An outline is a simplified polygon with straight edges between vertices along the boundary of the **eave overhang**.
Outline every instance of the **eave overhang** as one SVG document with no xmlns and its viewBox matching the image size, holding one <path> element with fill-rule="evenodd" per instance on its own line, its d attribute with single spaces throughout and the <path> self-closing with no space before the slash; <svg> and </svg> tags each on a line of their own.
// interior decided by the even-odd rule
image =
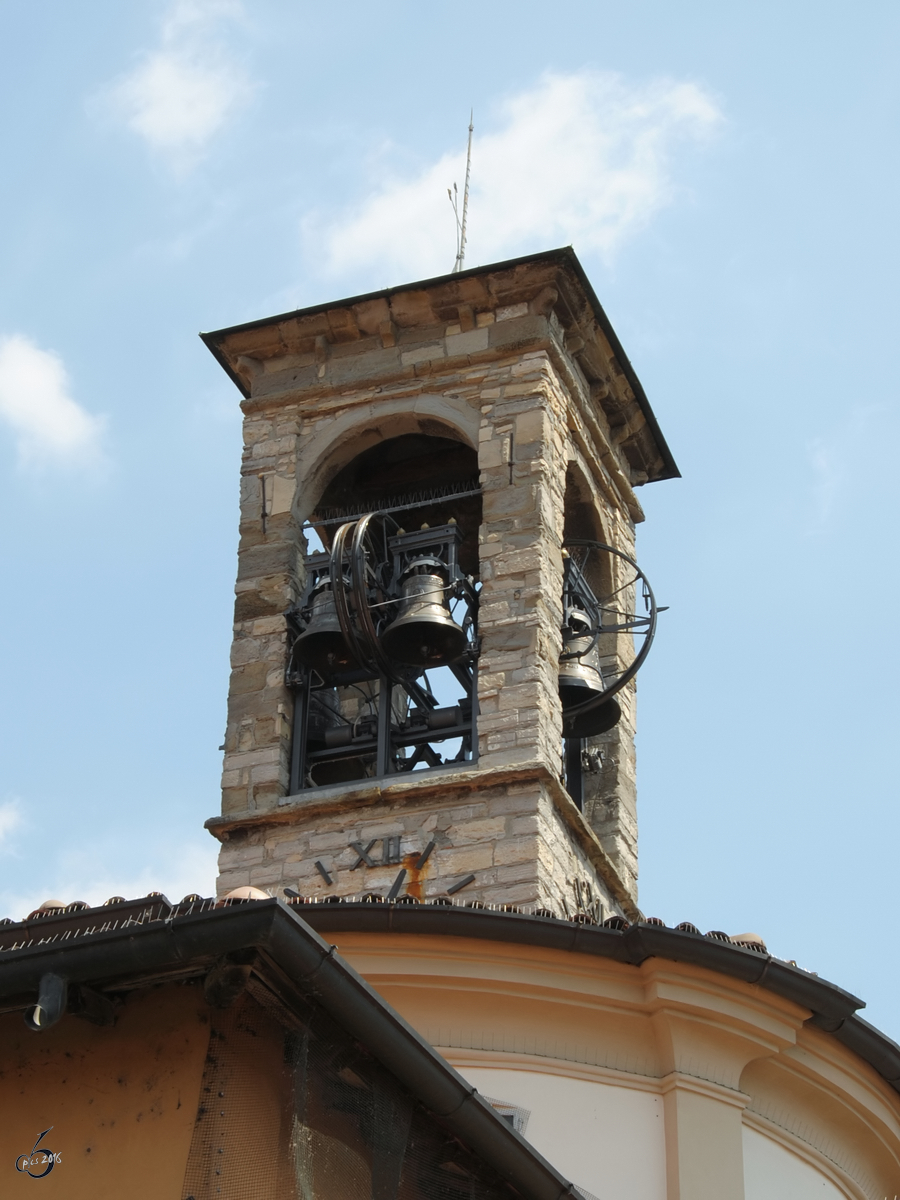
<svg viewBox="0 0 900 1200">
<path fill-rule="evenodd" d="M 248 358 L 259 360 L 302 351 L 310 352 L 318 339 L 339 344 L 376 335 L 386 323 L 402 330 L 426 311 L 435 323 L 455 321 L 461 306 L 478 312 L 526 300 L 531 302 L 551 290 L 558 294 L 550 303 L 595 400 L 613 426 L 622 430 L 622 443 L 635 472 L 635 484 L 681 476 L 641 384 L 573 248 L 565 247 L 304 308 L 202 334 L 201 338 L 246 399 L 252 394 L 245 365 Z"/>
<path fill-rule="evenodd" d="M 253 973 L 285 1004 L 306 998 L 316 1001 L 454 1135 L 502 1177 L 525 1200 L 581 1200 L 573 1186 L 504 1121 L 474 1089 L 311 928 L 283 902 L 273 899 L 221 906 L 210 900 L 172 906 L 162 896 L 0 927 L 0 1012 L 33 1007 L 44 975 L 52 974 L 75 986 L 106 994 L 205 976 L 217 965 L 236 955 L 243 964 L 250 958 Z"/>
</svg>

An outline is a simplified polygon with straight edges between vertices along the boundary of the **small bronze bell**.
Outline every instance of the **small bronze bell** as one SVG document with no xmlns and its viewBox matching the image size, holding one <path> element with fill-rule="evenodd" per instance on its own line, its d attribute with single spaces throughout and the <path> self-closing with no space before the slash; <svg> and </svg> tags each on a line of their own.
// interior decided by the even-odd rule
<svg viewBox="0 0 900 1200">
<path fill-rule="evenodd" d="M 321 760 L 314 763 L 310 768 L 308 774 L 308 786 L 317 787 L 363 779 L 367 777 L 367 769 L 363 759 L 354 757 L 344 758 L 333 760 Z"/>
<path fill-rule="evenodd" d="M 446 597 L 447 569 L 438 558 L 429 557 L 419 559 L 410 564 L 402 578 L 402 595 L 399 614 L 382 635 L 381 644 L 387 657 L 401 664 L 426 668 L 440 666 L 458 659 L 468 644 L 465 633 L 452 617 Z"/>
<path fill-rule="evenodd" d="M 559 689 L 563 711 L 563 733 L 566 738 L 581 738 L 595 736 L 612 728 L 619 720 L 622 712 L 614 697 L 573 718 L 567 718 L 567 712 L 600 695 L 606 690 L 602 675 L 598 643 L 592 632 L 589 617 L 582 611 L 573 608 L 567 615 L 567 623 L 563 630 L 563 653 L 560 660 L 559 675 Z"/>
<path fill-rule="evenodd" d="M 330 578 L 326 574 L 317 584 L 311 595 L 311 613 L 309 623 L 294 644 L 294 654 L 299 661 L 317 671 L 324 677 L 352 666 L 355 661 L 345 640 L 339 622 Z"/>
</svg>

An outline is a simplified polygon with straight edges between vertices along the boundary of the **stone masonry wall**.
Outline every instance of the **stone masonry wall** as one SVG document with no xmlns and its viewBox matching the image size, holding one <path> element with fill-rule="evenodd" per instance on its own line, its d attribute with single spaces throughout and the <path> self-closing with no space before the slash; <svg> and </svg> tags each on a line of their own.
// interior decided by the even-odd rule
<svg viewBox="0 0 900 1200">
<path fill-rule="evenodd" d="M 545 907 L 561 916 L 594 909 L 606 916 L 624 911 L 597 875 L 596 868 L 564 822 L 546 784 L 532 780 L 485 787 L 477 790 L 452 788 L 417 799 L 363 805 L 339 799 L 329 808 L 313 800 L 309 807 L 317 810 L 290 823 L 232 830 L 223 847 L 219 895 L 248 884 L 280 894 L 287 885 L 306 897 L 357 896 L 370 892 L 385 895 L 403 867 L 407 870 L 400 892 L 423 900 L 446 894 L 448 888 L 474 874 L 476 878 L 457 894 L 460 900 Z M 436 844 L 421 870 L 414 866 L 431 841 Z M 374 866 L 361 862 L 354 842 L 367 849 Z"/>
</svg>

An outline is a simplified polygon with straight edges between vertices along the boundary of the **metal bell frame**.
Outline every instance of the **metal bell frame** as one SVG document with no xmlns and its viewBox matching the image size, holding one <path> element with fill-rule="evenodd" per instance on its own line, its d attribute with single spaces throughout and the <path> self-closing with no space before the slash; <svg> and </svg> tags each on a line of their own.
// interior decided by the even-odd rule
<svg viewBox="0 0 900 1200">
<path fill-rule="evenodd" d="M 459 755 L 470 761 L 475 757 L 476 661 L 479 649 L 476 631 L 478 593 L 457 565 L 460 531 L 454 523 L 405 533 L 388 513 L 367 513 L 355 521 L 344 522 L 335 533 L 330 551 L 306 556 L 307 584 L 300 602 L 286 614 L 293 637 L 285 679 L 295 692 L 290 792 L 356 777 L 378 777 L 418 767 L 444 765 L 431 743 L 461 738 Z M 447 577 L 445 596 L 461 602 L 466 612 L 461 626 L 456 624 L 447 605 L 448 622 L 462 634 L 462 651 L 454 661 L 426 666 L 396 662 L 385 651 L 381 638 L 402 611 L 404 596 L 403 581 L 417 561 L 437 558 Z M 314 598 L 328 588 L 350 662 L 330 671 L 320 660 L 318 670 L 303 660 L 303 644 L 313 632 L 317 614 L 322 631 L 330 635 L 334 627 L 322 600 L 316 609 Z M 378 693 L 367 698 L 373 712 L 352 722 L 338 715 L 334 726 L 336 690 L 378 680 Z M 466 695 L 454 707 L 439 708 L 425 673 L 433 665 L 447 665 Z M 397 700 L 406 705 L 406 716 L 398 715 Z M 413 747 L 413 755 L 407 759 L 401 752 Z M 361 774 L 351 774 L 355 761 Z M 321 730 L 323 714 L 329 727 Z"/>
</svg>

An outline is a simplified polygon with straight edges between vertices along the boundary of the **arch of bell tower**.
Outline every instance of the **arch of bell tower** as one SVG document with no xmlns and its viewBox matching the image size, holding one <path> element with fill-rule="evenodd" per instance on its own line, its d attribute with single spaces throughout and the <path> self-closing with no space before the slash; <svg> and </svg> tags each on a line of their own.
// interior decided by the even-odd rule
<svg viewBox="0 0 900 1200">
<path fill-rule="evenodd" d="M 219 890 L 249 884 L 323 899 L 362 894 L 410 902 L 452 896 L 466 902 L 529 905 L 566 914 L 634 915 L 637 902 L 637 834 L 634 780 L 634 683 L 618 694 L 623 717 L 612 729 L 587 741 L 582 761 L 595 764 L 575 790 L 566 780 L 559 677 L 563 614 L 564 539 L 592 529 L 620 553 L 634 556 L 634 526 L 644 518 L 634 487 L 678 474 L 645 395 L 573 252 L 567 248 L 217 331 L 203 338 L 243 393 L 244 431 L 238 571 L 221 813 L 206 824 L 221 842 Z M 319 597 L 330 586 L 324 556 L 308 558 L 307 532 L 313 527 L 330 550 L 340 521 L 353 522 L 366 511 L 388 513 L 397 544 L 441 538 L 460 547 L 456 588 L 478 612 L 456 680 L 472 680 L 471 691 L 448 709 L 463 746 L 453 758 L 441 753 L 438 733 L 420 758 L 432 697 L 391 677 L 331 681 L 291 667 L 298 629 L 310 620 L 310 587 L 319 578 Z M 338 732 L 324 734 L 309 757 L 328 761 L 328 738 L 345 739 L 330 773 L 306 768 L 312 688 Z M 345 473 L 362 461 L 375 483 L 355 492 Z M 454 443 L 477 450 L 477 475 L 466 477 L 468 459 L 451 451 Z M 373 738 L 375 709 L 381 712 L 378 755 L 366 749 Z M 365 695 L 348 718 L 350 688 Z"/>
<path fill-rule="evenodd" d="M 377 413 L 353 408 L 310 430 L 297 454 L 294 514 L 301 523 L 310 517 L 331 479 L 358 454 L 386 440 L 406 434 L 419 433 L 434 436 L 456 437 L 477 450 L 479 433 L 479 415 L 470 406 L 451 397 L 425 395 L 417 397 L 412 410 L 407 398 L 393 398 L 378 407 Z"/>
</svg>

